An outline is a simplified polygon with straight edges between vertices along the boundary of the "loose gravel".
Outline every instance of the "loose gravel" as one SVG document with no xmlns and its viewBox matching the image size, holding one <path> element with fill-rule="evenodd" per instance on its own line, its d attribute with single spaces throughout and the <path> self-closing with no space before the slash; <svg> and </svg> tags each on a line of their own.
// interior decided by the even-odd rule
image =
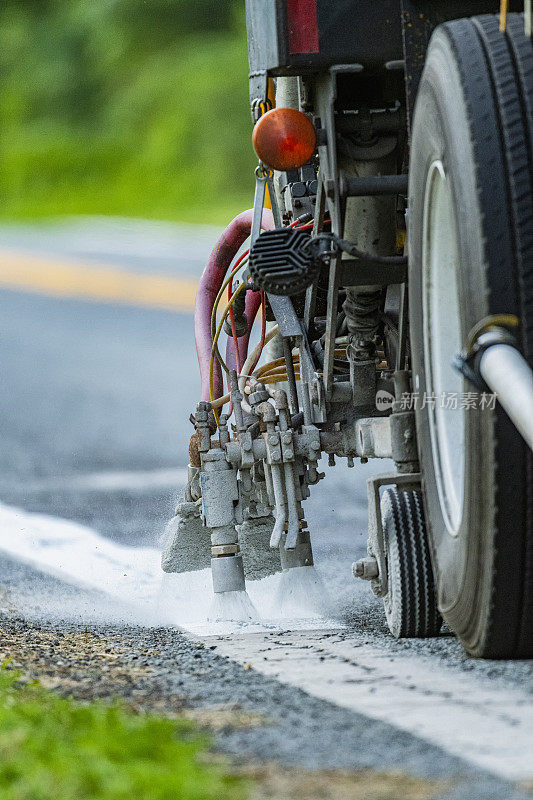
<svg viewBox="0 0 533 800">
<path fill-rule="evenodd" d="M 484 773 L 417 738 L 384 724 L 340 708 L 258 674 L 212 652 L 209 646 L 190 638 L 177 629 L 113 625 L 101 626 L 29 622 L 8 613 L 0 616 L 1 656 L 30 679 L 38 678 L 48 687 L 82 700 L 119 698 L 137 711 L 154 711 L 175 716 L 185 714 L 214 730 L 217 751 L 231 756 L 241 765 L 276 763 L 288 768 L 311 770 L 367 770 L 424 781 L 420 786 L 433 787 L 430 796 L 448 800 L 487 800 L 494 798 L 516 800 L 525 796 L 521 791 Z"/>
</svg>

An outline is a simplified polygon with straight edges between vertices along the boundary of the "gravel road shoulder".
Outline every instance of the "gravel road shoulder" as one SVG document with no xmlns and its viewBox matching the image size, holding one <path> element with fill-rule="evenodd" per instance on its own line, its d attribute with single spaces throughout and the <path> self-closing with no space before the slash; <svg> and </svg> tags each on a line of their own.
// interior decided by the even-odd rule
<svg viewBox="0 0 533 800">
<path fill-rule="evenodd" d="M 219 655 L 202 642 L 192 640 L 177 629 L 113 625 L 105 626 L 27 622 L 11 612 L 0 615 L 1 656 L 30 679 L 38 678 L 45 686 L 80 700 L 119 698 L 134 710 L 189 717 L 213 731 L 217 751 L 231 757 L 236 766 L 261 777 L 257 797 L 297 797 L 295 786 L 307 786 L 305 797 L 344 798 L 440 798 L 444 800 L 503 798 L 517 800 L 525 796 L 519 789 L 482 772 L 419 739 L 383 723 L 343 709 L 261 675 Z"/>
</svg>

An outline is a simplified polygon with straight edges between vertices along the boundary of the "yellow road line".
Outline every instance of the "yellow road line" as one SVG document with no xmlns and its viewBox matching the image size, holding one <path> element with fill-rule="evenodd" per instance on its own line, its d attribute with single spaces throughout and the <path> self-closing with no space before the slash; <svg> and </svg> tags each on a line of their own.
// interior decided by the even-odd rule
<svg viewBox="0 0 533 800">
<path fill-rule="evenodd" d="M 180 278 L 159 274 L 142 274 L 130 272 L 110 265 L 59 260 L 54 258 L 2 250 L 0 254 L 0 287 L 57 297 L 77 298 L 89 301 L 116 303 L 169 310 L 191 312 L 194 308 L 197 283 L 193 279 Z"/>
</svg>

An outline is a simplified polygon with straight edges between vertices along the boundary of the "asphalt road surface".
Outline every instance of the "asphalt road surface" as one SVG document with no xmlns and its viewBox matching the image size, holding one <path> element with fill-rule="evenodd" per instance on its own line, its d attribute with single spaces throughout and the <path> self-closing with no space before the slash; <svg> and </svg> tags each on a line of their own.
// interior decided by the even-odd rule
<svg viewBox="0 0 533 800">
<path fill-rule="evenodd" d="M 2 624 L 14 643 L 27 631 L 74 632 L 89 625 L 96 635 L 121 644 L 122 659 L 129 661 L 157 650 L 149 665 L 163 698 L 179 693 L 192 708 L 241 708 L 268 721 L 260 725 L 228 727 L 217 735 L 217 747 L 234 755 L 292 766 L 400 772 L 429 783 L 433 796 L 443 798 L 519 798 L 533 787 L 533 662 L 483 662 L 467 659 L 449 631 L 427 642 L 392 641 L 386 630 L 382 609 L 365 584 L 351 578 L 350 563 L 365 551 L 365 477 L 390 465 L 326 468 L 326 480 L 315 488 L 307 509 L 320 585 L 299 587 L 301 603 L 283 609 L 288 589 L 276 578 L 250 586 L 249 593 L 262 619 L 251 625 L 225 627 L 209 622 L 209 580 L 205 573 L 163 580 L 157 566 L 159 538 L 184 480 L 190 425 L 187 419 L 199 396 L 192 327 L 194 285 L 216 234 L 216 230 L 117 220 L 84 220 L 57 225 L 0 229 L 0 278 L 2 387 L 0 396 L 0 605 Z"/>
</svg>

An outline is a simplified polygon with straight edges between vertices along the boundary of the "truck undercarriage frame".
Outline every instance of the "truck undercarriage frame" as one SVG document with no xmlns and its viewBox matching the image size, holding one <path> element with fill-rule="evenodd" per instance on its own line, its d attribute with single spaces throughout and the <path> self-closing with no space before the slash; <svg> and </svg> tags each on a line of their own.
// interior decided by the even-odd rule
<svg viewBox="0 0 533 800">
<path fill-rule="evenodd" d="M 498 19 L 486 0 L 439 2 L 432 0 L 341 0 L 333 5 L 325 0 L 247 0 L 251 106 L 259 161 L 253 209 L 237 217 L 217 243 L 199 287 L 195 325 L 203 395 L 195 413 L 187 490 L 168 529 L 162 567 L 171 572 L 211 566 L 215 593 L 245 592 L 245 579 L 314 564 L 303 503 L 323 477 L 318 460 L 392 458 L 397 471 L 368 479 L 369 555 L 353 565 L 354 576 L 369 580 L 375 594 L 383 598 L 388 624 L 394 636 L 436 636 L 444 616 L 472 655 L 533 656 L 533 478 L 532 455 L 533 380 L 528 365 L 533 355 L 531 304 L 533 263 L 533 49 L 527 31 L 530 20 L 517 2 Z M 302 144 L 312 121 L 312 156 L 283 168 L 263 155 L 270 124 L 300 126 Z M 263 319 L 260 343 L 247 355 L 252 322 L 261 307 Z M 470 396 L 471 407 L 440 409 L 444 394 Z M 489 184 L 500 164 L 503 197 Z M 510 493 L 500 468 L 504 459 L 515 483 Z M 217 344 L 223 328 L 229 335 L 224 361 Z M 218 323 L 216 310 L 227 287 L 229 302 Z M 515 509 L 500 510 L 513 492 Z M 463 217 L 472 208 L 472 236 Z M 500 214 L 501 232 L 488 217 Z M 237 254 L 249 235 L 248 254 Z M 268 353 L 268 363 L 257 366 L 261 353 Z M 490 405 L 494 388 L 501 404 Z M 422 392 L 428 407 L 416 407 Z"/>
</svg>

